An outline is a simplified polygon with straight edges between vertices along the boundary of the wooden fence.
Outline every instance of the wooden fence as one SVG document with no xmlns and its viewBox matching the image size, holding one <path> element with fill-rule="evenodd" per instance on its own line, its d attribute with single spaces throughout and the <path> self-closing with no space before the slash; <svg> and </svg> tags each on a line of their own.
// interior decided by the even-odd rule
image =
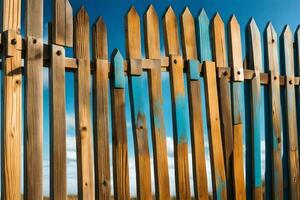
<svg viewBox="0 0 300 200">
<path fill-rule="evenodd" d="M 165 55 L 161 55 L 160 46 L 159 19 L 153 6 L 149 6 L 144 16 L 145 59 L 142 55 L 140 17 L 133 6 L 125 16 L 126 48 L 126 56 L 115 50 L 109 62 L 106 26 L 101 16 L 92 28 L 92 57 L 90 53 L 90 26 L 88 13 L 83 7 L 73 16 L 72 8 L 68 0 L 53 0 L 53 21 L 49 26 L 50 32 L 49 44 L 43 44 L 43 0 L 26 0 L 26 23 L 25 38 L 21 38 L 21 0 L 2 0 L 1 39 L 3 80 L 2 113 L 2 198 L 9 200 L 19 200 L 21 196 L 21 159 L 22 95 L 22 82 L 25 82 L 24 179 L 24 197 L 28 200 L 41 200 L 43 196 L 43 172 L 42 168 L 43 134 L 43 66 L 49 67 L 50 87 L 50 156 L 50 197 L 55 200 L 66 199 L 67 195 L 66 168 L 66 134 L 65 69 L 75 73 L 75 100 L 78 195 L 79 199 L 110 199 L 111 193 L 110 183 L 113 179 L 113 194 L 115 199 L 129 199 L 129 177 L 125 106 L 125 79 L 128 77 L 135 152 L 137 193 L 137 199 L 151 199 L 150 153 L 148 135 L 152 134 L 156 199 L 164 200 L 171 199 L 168 166 L 161 71 L 169 72 L 172 103 L 173 129 L 176 188 L 177 199 L 191 199 L 191 187 L 194 187 L 194 199 L 208 199 L 210 195 L 208 189 L 205 154 L 203 117 L 207 119 L 213 190 L 212 194 L 215 199 L 250 199 L 262 199 L 268 196 L 271 199 L 300 199 L 296 98 L 299 93 L 299 74 L 300 56 L 300 30 L 293 34 L 288 26 L 285 27 L 279 40 L 271 22 L 265 27 L 263 44 L 260 32 L 254 20 L 250 20 L 247 26 L 246 51 L 247 57 L 243 61 L 240 25 L 234 15 L 230 18 L 226 29 L 219 13 L 210 20 L 203 9 L 195 19 L 187 7 L 180 16 L 180 29 L 175 14 L 171 7 L 167 9 L 162 21 L 165 47 Z M 271 158 L 270 169 L 270 177 L 263 188 L 261 169 L 261 137 L 264 133 L 270 148 L 266 157 Z M 147 71 L 150 101 L 150 105 L 142 104 L 140 99 L 146 89 L 142 87 L 142 71 Z M 260 120 L 263 113 L 262 101 L 263 90 L 267 101 L 270 129 L 262 129 L 268 119 Z M 189 182 L 188 141 L 188 134 L 191 134 L 193 186 Z M 90 86 L 91 73 L 93 77 L 93 133 L 91 123 Z M 109 121 L 110 111 L 112 116 L 112 149 L 109 149 Z M 202 107 L 203 97 L 201 84 L 204 84 L 206 109 L 207 116 L 203 115 Z M 75 58 L 65 57 L 65 47 L 73 47 Z M 150 106 L 151 134 L 147 128 L 146 108 Z M 113 151 L 113 177 L 110 177 L 109 151 Z M 189 110 L 185 108 L 185 93 L 188 93 Z M 184 86 L 184 74 L 187 75 L 187 91 Z M 243 102 L 243 92 L 250 104 Z M 249 120 L 243 121 L 243 115 L 247 115 Z M 111 95 L 111 110 L 109 106 L 109 95 Z M 243 105 L 249 112 L 243 113 Z M 244 146 L 246 146 L 246 158 L 244 158 Z M 190 124 L 185 115 L 188 111 Z M 266 69 L 262 68 L 265 60 Z M 282 169 L 287 166 L 287 173 Z M 245 169 L 247 178 L 243 177 Z M 250 131 L 245 133 L 247 126 Z"/>
</svg>

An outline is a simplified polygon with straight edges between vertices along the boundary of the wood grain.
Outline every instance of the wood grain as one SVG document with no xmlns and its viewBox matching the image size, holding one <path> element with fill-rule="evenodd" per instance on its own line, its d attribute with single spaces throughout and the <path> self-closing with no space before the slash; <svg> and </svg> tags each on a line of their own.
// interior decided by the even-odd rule
<svg viewBox="0 0 300 200">
<path fill-rule="evenodd" d="M 217 85 L 216 74 L 216 67 L 214 62 L 204 61 L 204 74 L 206 98 L 207 99 L 206 103 L 207 117 L 209 130 L 210 154 L 212 170 L 212 178 L 214 198 L 217 199 L 227 199 L 226 178 L 225 166 L 224 161 L 222 144 L 220 119 L 218 97 Z"/>
<path fill-rule="evenodd" d="M 26 78 L 25 85 L 25 100 L 26 104 L 25 113 L 25 167 L 24 187 L 26 199 L 34 199 L 41 200 L 43 197 L 43 40 L 42 42 L 43 34 L 43 1 L 36 2 L 31 0 L 27 0 L 26 3 L 27 16 L 26 17 L 26 31 L 27 43 L 26 47 L 25 74 Z"/>
<path fill-rule="evenodd" d="M 71 6 L 69 2 L 69 0 L 54 0 L 53 3 L 53 32 L 52 36 L 53 38 L 53 43 L 59 45 L 72 47 L 73 45 L 73 17 L 72 13 L 73 11 Z"/>
<path fill-rule="evenodd" d="M 9 57 L 9 55 L 2 54 L 2 67 L 3 71 L 2 80 L 2 111 L 1 115 L 2 123 L 1 127 L 2 131 L 1 168 L 2 179 L 1 180 L 1 186 L 2 198 L 20 200 L 21 196 L 20 186 L 21 184 L 21 144 L 22 110 L 22 72 L 20 64 L 21 60 L 21 53 L 20 49 L 13 48 L 14 57 Z M 11 44 L 8 40 L 9 35 L 8 31 L 13 32 L 15 37 L 10 39 L 17 39 L 17 34 L 20 34 L 21 16 L 21 1 L 17 0 L 13 1 L 9 0 L 3 0 L 1 3 L 1 15 L 0 26 L 1 31 L 6 31 L 6 37 L 2 32 L 2 39 L 7 38 L 7 45 L 11 46 Z M 16 43 L 21 43 L 20 35 Z M 19 44 L 15 45 L 19 47 Z"/>
<path fill-rule="evenodd" d="M 173 113 L 172 115 L 173 119 L 174 149 L 175 153 L 174 157 L 175 161 L 175 169 L 176 191 L 177 199 L 191 199 L 190 190 L 188 160 L 187 122 L 186 118 L 185 99 L 185 94 L 183 72 L 183 61 L 180 55 L 179 44 L 178 31 L 178 27 L 176 17 L 173 10 L 170 6 L 165 14 L 164 18 L 163 18 L 166 55 L 170 56 L 170 74 L 172 106 Z"/>
<path fill-rule="evenodd" d="M 261 135 L 263 134 L 262 129 L 262 123 L 261 119 L 262 113 L 261 98 L 260 77 L 260 73 L 262 70 L 262 61 L 261 42 L 260 33 L 254 20 L 252 18 L 247 27 L 247 30 L 249 47 L 248 51 L 249 59 L 248 58 L 249 63 L 248 67 L 254 71 L 255 75 L 251 81 L 250 91 L 251 99 L 251 129 L 252 151 L 252 192 L 253 198 L 258 199 L 263 199 L 262 189 L 261 170 Z"/>
<path fill-rule="evenodd" d="M 288 181 L 289 179 L 289 199 L 300 199 L 299 182 L 299 169 L 298 146 L 297 126 L 296 107 L 295 97 L 294 76 L 294 65 L 293 36 L 289 26 L 286 26 L 284 30 L 281 35 L 282 43 L 282 52 L 283 62 L 285 70 L 285 73 L 287 77 L 286 84 L 285 92 L 286 111 L 285 116 L 287 120 L 288 156 L 289 176 Z"/>
<path fill-rule="evenodd" d="M 144 16 L 146 57 L 153 60 L 153 67 L 148 73 L 150 97 L 150 107 L 151 123 L 152 137 L 154 149 L 154 159 L 155 179 L 155 183 L 156 199 L 165 200 L 170 199 L 170 188 L 169 184 L 168 161 L 167 152 L 166 137 L 164 121 L 162 89 L 160 53 L 159 25 L 158 17 L 154 8 L 151 4 Z"/>
<path fill-rule="evenodd" d="M 142 86 L 143 82 L 141 74 L 139 75 L 129 75 L 129 87 L 131 106 L 132 104 L 131 111 L 132 115 L 133 131 L 135 146 L 135 150 L 137 181 L 137 197 L 140 199 L 152 199 L 151 188 L 151 180 L 150 159 L 148 141 L 148 134 L 146 118 L 146 109 L 145 104 L 143 101 L 144 90 Z M 141 58 L 141 42 L 140 23 L 140 19 L 138 14 L 134 7 L 131 7 L 125 18 L 126 40 L 126 50 L 128 59 L 137 59 Z M 132 73 L 132 68 L 130 70 Z"/>
<path fill-rule="evenodd" d="M 244 179 L 243 144 L 243 130 L 242 117 L 243 113 L 242 102 L 242 82 L 232 82 L 232 99 L 233 121 L 234 126 L 233 129 L 233 170 L 233 175 L 232 180 L 233 188 L 232 195 L 237 199 L 241 199 L 241 200 L 246 198 L 245 183 Z M 229 61 L 229 65 L 232 69 L 233 76 L 233 80 L 238 81 L 243 81 L 244 77 L 243 68 L 242 53 L 241 38 L 240 27 L 238 22 L 235 16 L 232 16 L 228 24 L 228 37 Z"/>
<path fill-rule="evenodd" d="M 109 147 L 109 104 L 108 100 L 109 96 L 108 86 L 109 82 L 108 77 L 108 70 L 107 33 L 106 26 L 101 16 L 96 22 L 93 27 L 93 58 L 95 62 L 95 70 L 93 83 L 94 125 L 94 141 L 95 177 L 96 199 L 110 199 L 110 170 Z"/>
<path fill-rule="evenodd" d="M 63 47 L 56 45 L 52 45 L 51 52 L 51 64 L 49 72 L 50 101 L 50 167 L 50 197 L 52 200 L 57 199 L 67 199 L 67 159 L 66 155 L 67 151 L 66 146 L 66 116 L 65 83 L 65 51 Z M 62 98 L 57 98 L 58 95 Z"/>
<path fill-rule="evenodd" d="M 128 164 L 127 135 L 125 107 L 125 81 L 124 72 L 123 59 L 119 51 L 115 51 L 112 58 L 114 63 L 113 67 L 114 67 L 113 81 L 111 81 L 112 85 L 112 123 L 112 127 L 113 136 L 112 134 L 113 146 L 113 159 L 114 197 L 115 200 L 130 200 L 129 185 L 129 173 Z"/>
<path fill-rule="evenodd" d="M 269 87 L 270 93 L 270 108 L 272 119 L 272 125 L 270 138 L 271 142 L 272 152 L 271 150 L 272 168 L 272 199 L 283 199 L 283 186 L 282 161 L 281 157 L 282 153 L 282 128 L 281 123 L 282 119 L 281 106 L 280 96 L 279 71 L 279 67 L 277 35 L 274 28 L 270 22 L 265 31 L 265 43 L 267 67 L 268 67 L 270 75 L 270 83 Z"/>
<path fill-rule="evenodd" d="M 89 29 L 89 18 L 86 10 L 82 7 L 75 16 L 74 20 L 75 44 L 74 52 L 75 56 L 78 60 L 78 69 L 75 74 L 75 114 L 76 132 L 77 154 L 77 163 L 78 185 L 78 194 L 79 198 L 84 200 L 88 199 L 90 200 L 95 199 L 94 178 L 93 166 L 92 151 L 92 134 L 91 130 L 90 107 L 90 66 Z"/>
<path fill-rule="evenodd" d="M 191 132 L 193 165 L 194 183 L 195 199 L 209 199 L 208 193 L 207 178 L 206 172 L 205 157 L 204 136 L 202 116 L 202 110 L 201 103 L 202 105 L 200 82 L 200 72 L 196 70 L 198 74 L 193 74 L 192 67 L 194 66 L 187 66 L 188 76 L 187 82 L 188 86 L 189 103 Z M 186 8 L 182 14 L 180 20 L 181 24 L 183 55 L 184 60 L 197 60 L 197 51 L 196 42 L 195 25 L 193 17 L 188 8 Z M 192 76 L 194 75 L 197 77 L 196 79 Z M 198 66 L 195 67 L 198 69 Z"/>
<path fill-rule="evenodd" d="M 221 125 L 223 146 L 223 150 L 226 170 L 227 182 L 228 193 L 228 197 L 232 197 L 233 193 L 233 148 L 233 132 L 232 121 L 231 98 L 231 91 L 228 78 L 223 74 L 217 81 L 219 96 L 219 100 L 221 121 Z M 227 66 L 227 53 L 225 41 L 226 41 L 225 37 L 225 33 L 224 24 L 222 20 L 220 15 L 217 13 L 213 18 L 211 22 L 211 31 L 212 45 L 213 59 L 216 63 L 216 67 L 223 67 Z"/>
</svg>

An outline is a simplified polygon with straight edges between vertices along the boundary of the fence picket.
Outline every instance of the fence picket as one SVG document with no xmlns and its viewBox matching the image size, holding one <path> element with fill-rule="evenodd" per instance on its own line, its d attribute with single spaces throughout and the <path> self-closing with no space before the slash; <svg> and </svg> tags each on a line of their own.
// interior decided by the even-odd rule
<svg viewBox="0 0 300 200">
<path fill-rule="evenodd" d="M 173 112 L 172 117 L 173 117 L 174 151 L 175 168 L 176 188 L 176 194 L 178 199 L 191 199 L 190 190 L 189 176 L 188 157 L 187 124 L 185 104 L 185 92 L 184 88 L 183 65 L 183 61 L 180 55 L 180 51 L 178 33 L 178 27 L 176 17 L 173 10 L 170 6 L 165 14 L 163 19 L 166 55 L 170 56 L 170 76 L 171 88 L 172 108 Z"/>
<path fill-rule="evenodd" d="M 128 161 L 127 138 L 126 118 L 125 109 L 125 79 L 124 72 L 123 59 L 119 51 L 115 50 L 112 58 L 114 71 L 113 76 L 113 80 L 111 81 L 112 89 L 112 121 L 113 133 L 112 137 L 113 143 L 113 161 L 114 195 L 114 199 L 121 200 L 125 199 L 126 200 L 130 200 L 129 187 L 129 176 Z"/>
<path fill-rule="evenodd" d="M 214 198 L 219 200 L 222 199 L 227 199 L 226 178 L 225 166 L 224 162 L 221 133 L 221 128 L 219 110 L 218 95 L 217 88 L 216 71 L 216 67 L 214 62 L 206 61 L 204 63 L 204 75 L 205 85 L 206 99 L 207 99 L 206 103 L 207 117 L 209 130 L 210 150 L 210 154 L 212 170 L 212 178 Z"/>
<path fill-rule="evenodd" d="M 93 57 L 95 64 L 95 73 L 93 82 L 93 86 L 94 124 L 94 141 L 95 177 L 96 199 L 110 199 L 110 170 L 109 147 L 109 127 L 108 88 L 109 81 L 108 76 L 108 69 L 107 35 L 106 26 L 102 18 L 103 17 L 99 17 L 93 27 Z"/>
<path fill-rule="evenodd" d="M 25 133 L 26 137 L 25 142 L 26 155 L 25 164 L 25 182 L 24 187 L 26 199 L 32 199 L 43 200 L 43 58 L 43 1 L 36 2 L 31 0 L 27 0 L 26 7 L 27 14 L 26 21 L 26 53 L 27 51 L 25 62 L 25 80 L 26 84 L 25 95 L 26 108 L 25 109 Z"/>
<path fill-rule="evenodd" d="M 207 177 L 206 172 L 205 157 L 204 136 L 202 116 L 202 109 L 201 105 L 202 103 L 200 83 L 200 79 L 199 62 L 197 59 L 197 53 L 195 29 L 195 25 L 193 17 L 188 8 L 187 7 L 181 15 L 181 25 L 183 54 L 183 58 L 189 61 L 189 66 L 187 66 L 188 75 L 187 76 L 188 89 L 189 99 L 190 119 L 193 159 L 194 186 L 195 196 L 196 199 L 208 199 Z"/>
<path fill-rule="evenodd" d="M 281 121 L 282 119 L 281 108 L 280 95 L 279 74 L 280 76 L 279 69 L 278 49 L 277 38 L 277 34 L 274 29 L 271 23 L 269 23 L 265 31 L 265 36 L 266 58 L 266 62 L 269 70 L 270 84 L 269 88 L 270 92 L 270 107 L 272 119 L 272 132 L 270 137 L 271 139 L 272 157 L 271 155 L 272 161 L 272 195 L 273 199 L 283 199 L 283 185 L 282 162 L 281 156 L 282 152 L 282 137 L 281 139 L 282 131 Z"/>
<path fill-rule="evenodd" d="M 299 171 L 298 144 L 297 127 L 296 108 L 295 95 L 295 91 L 294 82 L 295 84 L 294 75 L 294 65 L 293 36 L 289 26 L 286 26 L 284 30 L 281 35 L 282 45 L 282 54 L 286 77 L 286 92 L 285 96 L 286 106 L 286 111 L 285 116 L 287 120 L 287 128 L 288 148 L 289 184 L 289 198 L 294 200 L 295 199 L 299 199 L 300 195 L 299 186 Z"/>
<path fill-rule="evenodd" d="M 238 22 L 235 16 L 232 16 L 228 24 L 228 36 L 229 62 L 229 66 L 232 67 L 233 76 L 233 80 L 238 81 L 232 83 L 232 99 L 233 121 L 233 165 L 232 172 L 233 178 L 232 182 L 233 186 L 232 195 L 237 199 L 246 199 L 246 195 L 245 186 L 244 176 L 243 151 L 243 135 L 242 112 L 243 112 L 242 105 L 242 90 L 243 72 L 242 49 L 241 42 L 240 27 Z"/>
<path fill-rule="evenodd" d="M 250 69 L 254 70 L 254 76 L 250 82 L 251 86 L 250 85 L 251 97 L 251 126 L 252 148 L 252 179 L 251 186 L 253 194 L 253 198 L 258 199 L 263 199 L 262 191 L 261 168 L 261 128 L 262 130 L 261 113 L 262 110 L 261 103 L 260 73 L 262 70 L 262 61 L 261 42 L 260 33 L 254 19 L 251 19 L 247 27 L 249 48 L 248 51 L 249 58 L 248 61 L 248 65 Z"/>
<path fill-rule="evenodd" d="M 152 68 L 150 69 L 148 78 L 149 80 L 150 102 L 151 123 L 152 127 L 152 134 L 154 150 L 155 183 L 156 197 L 157 199 L 164 200 L 170 199 L 169 175 L 168 170 L 167 150 L 163 111 L 163 106 L 162 87 L 160 59 L 161 58 L 160 51 L 159 24 L 158 17 L 154 8 L 151 4 L 144 16 L 145 31 L 145 35 L 146 57 L 153 60 Z"/>
<path fill-rule="evenodd" d="M 51 138 L 50 147 L 51 162 L 50 165 L 50 195 L 51 199 L 66 199 L 67 197 L 66 163 L 66 123 L 65 110 L 66 106 L 65 97 L 65 52 L 64 47 L 56 45 L 52 45 L 51 52 L 51 64 L 49 72 L 50 100 L 50 140 Z M 62 98 L 57 98 L 58 95 Z"/>
<path fill-rule="evenodd" d="M 78 68 L 75 74 L 75 114 L 76 132 L 77 154 L 78 193 L 79 199 L 87 200 L 87 199 L 91 200 L 95 198 L 94 189 L 94 175 L 93 171 L 92 148 L 92 138 L 90 114 L 90 66 L 89 31 L 89 17 L 85 9 L 82 7 L 75 16 L 74 20 L 75 44 L 74 52 L 75 56 L 78 60 Z"/>
<path fill-rule="evenodd" d="M 133 131 L 135 144 L 135 148 L 137 181 L 137 197 L 143 200 L 152 198 L 151 189 L 151 182 L 150 159 L 148 143 L 148 133 L 146 119 L 146 114 L 145 105 L 142 100 L 144 90 L 142 86 L 142 70 L 140 65 L 135 69 L 131 66 L 130 71 L 129 82 L 130 94 L 130 98 L 132 106 L 132 115 Z M 137 12 L 133 6 L 127 14 L 126 19 L 126 39 L 127 59 L 141 59 L 141 46 L 140 23 L 140 19 Z"/>
<path fill-rule="evenodd" d="M 2 38 L 6 37 L 7 48 L 12 46 L 11 42 L 13 39 L 17 40 L 16 46 L 20 48 L 13 48 L 13 55 L 6 55 L 7 53 L 2 54 L 2 67 L 3 71 L 2 82 L 3 92 L 1 103 L 2 101 L 2 110 L 1 116 L 2 122 L 1 126 L 2 132 L 1 168 L 2 180 L 1 179 L 2 187 L 2 198 L 7 199 L 13 199 L 20 200 L 21 193 L 20 189 L 21 181 L 21 138 L 22 94 L 22 87 L 21 80 L 22 82 L 21 61 L 21 38 L 20 34 L 21 22 L 21 1 L 17 0 L 13 1 L 9 0 L 3 0 L 0 5 L 1 9 L 1 24 Z M 14 37 L 9 38 L 9 35 Z"/>
<path fill-rule="evenodd" d="M 232 120 L 231 101 L 230 97 L 231 93 L 229 82 L 229 80 L 226 73 L 222 73 L 217 80 L 219 96 L 219 100 L 221 123 L 222 137 L 223 145 L 223 149 L 225 164 L 227 183 L 228 197 L 233 196 L 233 159 L 233 131 Z M 220 15 L 217 13 L 213 18 L 211 22 L 212 29 L 212 33 L 211 37 L 212 39 L 213 59 L 216 63 L 216 67 L 227 67 L 227 60 L 225 38 L 225 33 L 224 24 L 222 20 Z"/>
</svg>

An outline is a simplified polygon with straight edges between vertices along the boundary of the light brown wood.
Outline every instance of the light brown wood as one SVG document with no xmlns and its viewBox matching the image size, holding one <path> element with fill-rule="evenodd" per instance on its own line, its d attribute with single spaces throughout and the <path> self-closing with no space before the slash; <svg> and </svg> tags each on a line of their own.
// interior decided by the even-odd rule
<svg viewBox="0 0 300 200">
<path fill-rule="evenodd" d="M 234 133 L 233 156 L 233 172 L 234 180 L 233 184 L 234 188 L 234 199 L 238 200 L 242 200 L 246 199 L 246 192 L 244 176 L 244 171 L 243 164 L 240 164 L 244 162 L 243 147 L 244 147 L 243 142 L 243 126 L 242 124 L 238 124 L 233 126 Z"/>
<path fill-rule="evenodd" d="M 94 179 L 92 149 L 92 134 L 91 130 L 90 107 L 90 68 L 89 27 L 89 18 L 86 10 L 82 7 L 78 12 L 74 18 L 75 46 L 74 50 L 75 56 L 78 60 L 78 69 L 75 74 L 75 112 L 76 132 L 77 154 L 77 163 L 78 185 L 78 195 L 80 199 L 87 200 L 91 200 L 95 199 L 94 184 Z"/>
<path fill-rule="evenodd" d="M 54 0 L 53 3 L 54 4 L 53 8 L 53 33 L 52 35 L 53 39 L 53 43 L 59 45 L 72 47 L 73 45 L 73 25 L 72 8 L 69 2 L 69 0 Z"/>
<path fill-rule="evenodd" d="M 128 164 L 127 129 L 126 125 L 125 96 L 125 78 L 122 72 L 124 70 L 123 59 L 119 51 L 115 50 L 112 57 L 114 65 L 113 66 L 114 68 L 113 79 L 111 82 L 111 88 L 112 94 L 111 98 L 112 100 L 112 130 L 113 152 L 113 159 L 114 197 L 115 200 L 130 200 L 129 185 L 129 173 Z"/>
<path fill-rule="evenodd" d="M 226 177 L 224 161 L 222 144 L 221 131 L 219 108 L 217 88 L 216 71 L 216 67 L 214 62 L 204 61 L 204 71 L 205 89 L 207 101 L 206 100 L 207 116 L 209 131 L 209 135 L 210 149 L 210 154 L 212 170 L 212 178 L 213 186 L 214 198 L 219 199 L 227 199 L 226 182 Z"/>
<path fill-rule="evenodd" d="M 294 76 L 294 65 L 293 36 L 289 26 L 286 26 L 281 35 L 282 39 L 282 55 L 284 59 L 285 72 L 287 77 L 286 84 L 286 92 L 285 97 L 286 111 L 285 116 L 287 120 L 288 157 L 289 183 L 289 199 L 300 199 L 299 174 L 299 169 L 298 146 L 297 124 L 296 107 L 295 97 Z"/>
<path fill-rule="evenodd" d="M 231 106 L 231 90 L 228 78 L 222 74 L 217 81 L 219 95 L 220 115 L 222 135 L 224 157 L 226 170 L 227 182 L 228 194 L 228 198 L 233 196 L 233 161 L 233 129 L 232 124 L 233 120 Z M 227 55 L 225 33 L 224 24 L 221 16 L 217 13 L 213 18 L 211 22 L 211 27 L 212 49 L 213 59 L 216 63 L 216 67 L 223 67 L 227 66 Z"/>
<path fill-rule="evenodd" d="M 184 106 L 185 94 L 183 72 L 183 68 L 184 66 L 182 58 L 180 55 L 180 51 L 178 33 L 178 27 L 176 17 L 173 10 L 170 6 L 165 14 L 164 18 L 163 18 L 166 55 L 170 57 L 169 66 L 170 64 L 170 81 L 173 115 L 172 113 L 173 121 L 173 132 L 174 148 L 175 152 L 174 156 L 175 164 L 175 169 L 176 191 L 177 199 L 191 199 L 189 177 L 188 157 L 187 128 L 186 116 L 184 115 L 186 111 Z"/>
<path fill-rule="evenodd" d="M 243 111 L 242 104 L 242 91 L 243 89 L 241 81 L 245 80 L 244 79 L 242 55 L 241 39 L 240 26 L 235 16 L 232 16 L 228 24 L 228 42 L 229 66 L 231 67 L 233 76 L 232 80 L 237 82 L 233 82 L 231 86 L 232 88 L 231 94 L 232 98 L 233 124 L 233 162 L 232 171 L 233 171 L 231 183 L 233 187 L 230 195 L 234 196 L 237 199 L 246 199 L 245 182 L 244 178 L 243 145 L 243 140 L 239 138 L 243 138 L 243 132 L 242 115 Z"/>
<path fill-rule="evenodd" d="M 194 183 L 195 199 L 209 199 L 208 191 L 206 170 L 205 157 L 204 136 L 202 116 L 202 108 L 201 106 L 202 102 L 200 84 L 200 74 L 198 74 L 199 78 L 197 81 L 191 78 L 189 66 L 187 66 L 188 75 L 187 75 L 189 102 L 190 124 L 191 129 L 192 149 Z M 195 26 L 193 17 L 188 8 L 186 8 L 181 16 L 181 24 L 183 55 L 184 60 L 197 60 L 197 54 Z"/>
<path fill-rule="evenodd" d="M 130 98 L 132 106 L 133 132 L 134 136 L 135 148 L 136 163 L 137 185 L 137 197 L 140 199 L 152 199 L 151 186 L 151 180 L 150 159 L 148 141 L 148 133 L 146 119 L 146 115 L 145 110 L 140 101 L 142 101 L 142 90 L 141 86 L 142 82 L 142 76 L 138 75 L 139 74 L 133 75 L 129 76 Z M 134 7 L 131 7 L 125 18 L 126 40 L 126 46 L 127 58 L 130 59 L 141 58 L 141 42 L 140 23 L 140 19 L 138 14 Z M 131 65 L 130 71 L 132 74 L 132 67 Z M 141 69 L 140 66 L 136 66 Z"/>
<path fill-rule="evenodd" d="M 261 115 L 262 111 L 261 100 L 260 72 L 262 71 L 262 61 L 261 40 L 260 33 L 255 21 L 252 18 L 249 23 L 247 28 L 248 40 L 248 44 L 250 48 L 248 50 L 248 68 L 254 70 L 254 75 L 250 83 L 250 91 L 251 117 L 251 139 L 252 157 L 251 190 L 253 198 L 258 199 L 263 199 L 262 187 L 261 162 L 261 135 L 263 134 L 262 129 L 263 124 L 261 121 Z"/>
<path fill-rule="evenodd" d="M 281 123 L 282 119 L 281 108 L 280 92 L 279 73 L 279 64 L 278 49 L 277 34 L 274 29 L 274 28 L 270 22 L 266 28 L 265 35 L 266 59 L 267 66 L 269 70 L 270 76 L 269 75 L 270 83 L 269 89 L 270 91 L 270 106 L 272 122 L 272 130 L 269 136 L 271 141 L 272 151 L 271 155 L 272 163 L 272 195 L 273 199 L 277 198 L 278 199 L 283 199 L 283 184 L 282 161 L 281 157 L 282 153 L 282 128 Z"/>
<path fill-rule="evenodd" d="M 51 157 L 50 162 L 50 197 L 52 200 L 57 199 L 67 199 L 67 159 L 66 155 L 67 151 L 66 146 L 66 116 L 65 83 L 65 51 L 63 47 L 56 45 L 52 45 L 52 49 L 51 64 L 49 71 L 50 102 L 50 153 Z M 62 98 L 57 98 L 59 96 Z"/>
<path fill-rule="evenodd" d="M 108 94 L 109 96 L 108 86 L 109 82 L 108 77 L 107 35 L 106 26 L 102 18 L 100 16 L 93 27 L 93 56 L 95 63 L 95 70 L 93 84 L 94 124 L 94 141 L 95 177 L 96 199 L 110 199 L 110 170 L 109 147 L 109 109 Z"/>
<path fill-rule="evenodd" d="M 25 72 L 26 79 L 25 88 L 25 100 L 26 104 L 25 113 L 25 156 L 25 168 L 24 185 L 25 199 L 32 199 L 41 200 L 43 197 L 43 40 L 42 42 L 43 34 L 43 1 L 36 2 L 32 0 L 28 0 L 26 3 L 26 34 L 27 38 L 26 47 Z"/>
<path fill-rule="evenodd" d="M 21 146 L 22 100 L 22 72 L 20 64 L 21 62 L 21 50 L 14 47 L 13 53 L 14 57 L 8 57 L 9 55 L 2 54 L 2 67 L 3 71 L 2 82 L 3 86 L 2 101 L 2 142 L 1 167 L 2 181 L 1 179 L 2 187 L 1 191 L 2 193 L 2 198 L 20 200 L 21 196 L 20 186 L 21 184 Z M 6 31 L 6 35 L 2 33 L 2 39 L 6 40 L 5 46 L 11 46 L 11 40 L 8 40 L 9 36 L 12 31 L 14 39 L 18 42 L 15 46 L 19 46 L 21 42 L 20 35 L 18 39 L 17 35 L 20 34 L 21 2 L 20 0 L 3 0 L 1 3 L 1 31 Z"/>
<path fill-rule="evenodd" d="M 150 59 L 156 59 L 157 61 L 149 71 L 148 76 L 149 80 L 150 106 L 151 121 L 152 131 L 152 135 L 154 150 L 155 183 L 156 199 L 163 200 L 170 199 L 170 189 L 169 182 L 168 163 L 166 137 L 164 122 L 162 89 L 160 53 L 159 25 L 158 17 L 154 8 L 151 4 L 144 16 L 145 35 L 146 57 Z"/>
<path fill-rule="evenodd" d="M 4 0 L 1 2 L 2 4 L 0 8 L 1 8 L 1 14 L 0 25 L 1 33 L 10 29 L 14 30 L 19 34 L 21 34 L 21 0 Z"/>
</svg>

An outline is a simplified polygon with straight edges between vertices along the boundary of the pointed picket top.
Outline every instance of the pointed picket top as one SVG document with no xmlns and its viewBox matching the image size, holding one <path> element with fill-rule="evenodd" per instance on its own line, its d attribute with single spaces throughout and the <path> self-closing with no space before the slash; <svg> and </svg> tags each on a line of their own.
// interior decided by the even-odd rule
<svg viewBox="0 0 300 200">
<path fill-rule="evenodd" d="M 227 57 L 225 41 L 226 41 L 225 35 L 224 24 L 222 19 L 219 13 L 216 13 L 212 20 L 212 43 L 214 52 L 213 53 L 214 61 L 216 62 L 216 66 L 219 67 L 227 67 Z"/>
<path fill-rule="evenodd" d="M 294 62 L 293 45 L 293 37 L 292 32 L 289 25 L 286 25 L 281 35 L 282 40 L 283 44 L 282 46 L 283 50 L 284 62 L 285 67 L 286 75 L 294 75 Z"/>
<path fill-rule="evenodd" d="M 195 26 L 194 19 L 191 13 L 188 8 L 187 6 L 181 15 L 180 18 L 180 19 L 182 35 L 182 43 L 183 53 L 183 57 L 188 60 L 189 59 L 197 59 L 196 37 L 195 32 Z"/>
<path fill-rule="evenodd" d="M 166 55 L 178 55 L 180 54 L 180 50 L 178 32 L 178 26 L 176 16 L 171 6 L 169 6 L 164 16 L 163 21 L 164 29 L 165 45 Z"/>
<path fill-rule="evenodd" d="M 75 49 L 74 47 L 75 53 L 75 57 L 80 58 L 90 58 L 89 38 L 89 27 L 90 29 L 89 22 L 89 17 L 87 12 L 85 8 L 82 6 L 77 13 L 74 18 L 74 24 L 75 30 L 74 28 L 75 36 Z"/>
<path fill-rule="evenodd" d="M 209 19 L 206 12 L 204 8 L 202 8 L 198 16 L 198 21 L 202 23 L 209 24 Z"/>
<path fill-rule="evenodd" d="M 93 55 L 94 59 L 108 59 L 108 55 L 107 38 L 107 31 L 105 23 L 102 17 L 100 16 L 97 20 L 93 27 Z"/>
<path fill-rule="evenodd" d="M 228 25 L 228 34 L 229 42 L 228 46 L 229 50 L 229 66 L 238 69 L 243 68 L 243 64 L 242 51 L 241 39 L 240 26 L 234 14 L 230 19 Z"/>
<path fill-rule="evenodd" d="M 122 89 L 125 88 L 125 79 L 124 72 L 123 57 L 118 49 L 115 49 L 112 54 L 113 66 L 113 82 L 114 88 L 118 88 Z"/>
<path fill-rule="evenodd" d="M 262 59 L 261 42 L 261 38 L 259 30 L 254 19 L 252 17 L 249 22 L 247 27 L 248 35 L 248 42 L 250 43 L 249 48 L 250 46 L 249 52 L 250 50 L 250 58 L 249 63 L 251 63 L 253 64 L 248 67 L 251 69 L 262 71 L 263 70 L 262 65 Z"/>
<path fill-rule="evenodd" d="M 159 23 L 158 16 L 153 5 L 151 4 L 147 10 L 144 16 L 145 35 L 145 39 L 146 57 L 148 58 L 155 59 L 160 58 L 160 47 L 159 28 Z"/>
<path fill-rule="evenodd" d="M 126 34 L 126 38 L 127 42 L 126 43 L 127 57 L 130 58 L 141 58 L 141 42 L 140 23 L 140 18 L 135 8 L 135 7 L 132 6 L 130 10 L 128 12 L 125 18 Z"/>
<path fill-rule="evenodd" d="M 197 18 L 197 24 L 196 22 L 197 27 L 198 49 L 198 54 L 200 62 L 207 61 L 211 61 L 212 59 L 211 49 L 210 40 L 210 22 L 208 17 L 204 9 L 201 9 L 200 13 Z"/>
<path fill-rule="evenodd" d="M 265 44 L 267 53 L 266 54 L 266 59 L 267 65 L 269 70 L 271 70 L 276 74 L 278 75 L 279 73 L 279 67 L 278 48 L 278 43 L 277 34 L 271 22 L 269 22 L 265 30 Z"/>
</svg>

